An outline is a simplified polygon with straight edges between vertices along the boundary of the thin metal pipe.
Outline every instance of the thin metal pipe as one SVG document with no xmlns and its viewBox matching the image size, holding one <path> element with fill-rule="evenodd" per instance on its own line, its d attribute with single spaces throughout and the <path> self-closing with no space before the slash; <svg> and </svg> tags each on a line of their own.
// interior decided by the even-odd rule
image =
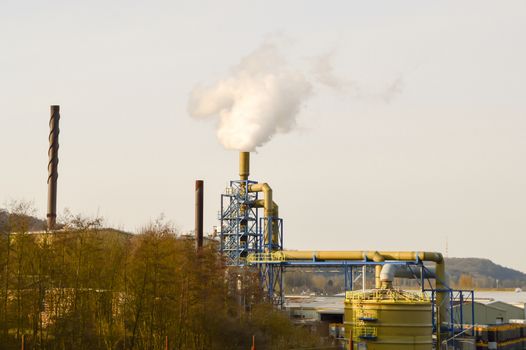
<svg viewBox="0 0 526 350">
<path fill-rule="evenodd" d="M 48 187 L 47 215 L 47 229 L 51 230 L 55 229 L 57 213 L 57 190 L 58 168 L 58 162 L 59 136 L 60 106 L 56 105 L 52 105 L 50 108 L 50 118 L 49 125 L 50 129 L 49 136 L 49 144 L 48 155 L 49 159 L 48 166 L 48 177 L 47 181 Z"/>
</svg>

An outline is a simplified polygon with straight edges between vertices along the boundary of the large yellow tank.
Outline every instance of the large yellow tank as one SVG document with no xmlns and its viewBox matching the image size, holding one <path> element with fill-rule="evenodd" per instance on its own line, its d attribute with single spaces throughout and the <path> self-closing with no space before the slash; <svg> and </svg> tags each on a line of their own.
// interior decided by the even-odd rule
<svg viewBox="0 0 526 350">
<path fill-rule="evenodd" d="M 346 336 L 351 343 L 350 349 L 357 350 L 431 350 L 433 345 L 432 332 L 432 306 L 430 300 L 420 293 L 410 293 L 393 289 L 375 289 L 366 292 L 359 291 L 347 292 L 345 303 L 344 319 Z"/>
</svg>

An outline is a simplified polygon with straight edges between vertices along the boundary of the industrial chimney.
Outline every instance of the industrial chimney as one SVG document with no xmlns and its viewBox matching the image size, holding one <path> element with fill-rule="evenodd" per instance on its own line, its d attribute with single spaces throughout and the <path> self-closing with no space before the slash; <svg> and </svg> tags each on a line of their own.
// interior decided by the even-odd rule
<svg viewBox="0 0 526 350">
<path fill-rule="evenodd" d="M 195 187 L 195 234 L 196 250 L 199 251 L 203 246 L 203 206 L 204 206 L 203 202 L 204 194 L 203 196 L 204 188 L 204 180 L 196 180 Z"/>
<path fill-rule="evenodd" d="M 60 106 L 56 105 L 52 105 L 50 108 L 50 115 L 49 128 L 50 126 L 48 157 L 49 155 L 48 170 L 48 177 L 47 181 L 48 185 L 47 218 L 47 228 L 49 231 L 54 229 L 56 223 L 57 209 L 57 189 L 58 167 L 59 132 Z"/>
</svg>

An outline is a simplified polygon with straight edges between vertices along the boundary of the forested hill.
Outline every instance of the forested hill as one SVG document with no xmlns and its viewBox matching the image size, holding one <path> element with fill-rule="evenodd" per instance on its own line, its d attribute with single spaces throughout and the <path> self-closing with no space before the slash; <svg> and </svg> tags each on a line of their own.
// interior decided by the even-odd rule
<svg viewBox="0 0 526 350">
<path fill-rule="evenodd" d="M 18 215 L 24 218 L 24 222 L 28 225 L 28 231 L 38 231 L 45 230 L 46 226 L 46 221 L 42 220 L 30 215 L 20 214 L 11 214 L 6 210 L 0 208 L 0 231 L 8 225 L 8 219 L 10 215 Z"/>
<path fill-rule="evenodd" d="M 447 258 L 446 261 L 447 270 L 450 276 L 450 280 L 455 283 L 462 284 L 469 284 L 469 278 L 474 287 L 489 288 L 497 287 L 497 279 L 498 281 L 498 287 L 506 287 L 513 288 L 526 286 L 526 273 L 506 267 L 497 264 L 488 259 L 476 258 Z"/>
</svg>

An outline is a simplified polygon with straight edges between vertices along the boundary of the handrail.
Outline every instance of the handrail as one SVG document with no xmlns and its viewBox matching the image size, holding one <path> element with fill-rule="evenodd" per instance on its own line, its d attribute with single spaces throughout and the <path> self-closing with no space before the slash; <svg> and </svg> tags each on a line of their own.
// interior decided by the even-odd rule
<svg viewBox="0 0 526 350">
<path fill-rule="evenodd" d="M 264 263 L 282 262 L 285 261 L 285 260 L 281 254 L 275 254 L 278 252 L 267 252 L 263 253 L 252 253 L 247 256 L 247 263 L 251 264 Z"/>
<path fill-rule="evenodd" d="M 358 301 L 369 300 L 391 300 L 398 301 L 421 302 L 429 302 L 429 298 L 426 294 L 422 293 L 409 293 L 404 291 L 393 289 L 376 289 L 367 292 L 357 291 L 350 291 L 346 292 L 346 300 Z"/>
</svg>

